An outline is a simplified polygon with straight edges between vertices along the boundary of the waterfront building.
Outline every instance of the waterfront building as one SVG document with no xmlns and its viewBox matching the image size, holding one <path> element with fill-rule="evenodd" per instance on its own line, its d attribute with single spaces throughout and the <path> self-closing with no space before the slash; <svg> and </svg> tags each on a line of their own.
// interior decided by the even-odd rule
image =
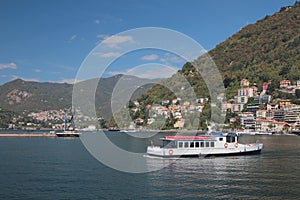
<svg viewBox="0 0 300 200">
<path fill-rule="evenodd" d="M 280 109 L 279 110 L 275 110 L 274 113 L 274 120 L 283 122 L 284 120 L 285 114 L 284 110 Z"/>
<path fill-rule="evenodd" d="M 241 125 L 246 129 L 255 129 L 255 120 L 254 113 L 252 112 L 244 112 L 240 114 L 241 120 Z"/>
</svg>

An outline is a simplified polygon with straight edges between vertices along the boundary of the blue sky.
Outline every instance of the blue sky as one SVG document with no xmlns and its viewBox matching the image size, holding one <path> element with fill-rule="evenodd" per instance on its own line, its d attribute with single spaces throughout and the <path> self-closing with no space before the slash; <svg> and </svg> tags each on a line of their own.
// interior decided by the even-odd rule
<svg viewBox="0 0 300 200">
<path fill-rule="evenodd" d="M 104 39 L 120 32 L 135 28 L 146 27 L 160 27 L 167 28 L 181 32 L 192 38 L 202 45 L 206 50 L 210 50 L 243 27 L 278 11 L 282 6 L 293 5 L 296 0 L 188 0 L 184 1 L 174 0 L 122 0 L 96 1 L 56 0 L 52 1 L 40 0 L 0 0 L 0 84 L 19 78 L 43 82 L 70 82 L 75 78 L 77 71 L 87 55 Z M 167 64 L 176 69 L 181 67 L 184 61 L 167 52 L 146 50 L 140 52 L 136 52 L 117 61 L 106 71 L 105 76 L 126 72 L 133 66 L 153 62 Z M 117 56 L 110 54 L 109 56 Z"/>
</svg>

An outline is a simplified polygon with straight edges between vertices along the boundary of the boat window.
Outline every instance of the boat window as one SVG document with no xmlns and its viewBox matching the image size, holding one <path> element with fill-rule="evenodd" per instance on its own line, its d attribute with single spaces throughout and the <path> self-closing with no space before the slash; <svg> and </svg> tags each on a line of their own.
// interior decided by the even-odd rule
<svg viewBox="0 0 300 200">
<path fill-rule="evenodd" d="M 194 142 L 190 142 L 190 148 L 194 148 Z"/>
<path fill-rule="evenodd" d="M 206 145 L 204 146 L 209 147 L 209 142 L 206 142 Z"/>
<path fill-rule="evenodd" d="M 219 141 L 223 141 L 223 138 L 219 138 Z"/>
<path fill-rule="evenodd" d="M 179 142 L 178 144 L 178 148 L 183 148 L 183 142 Z"/>
<path fill-rule="evenodd" d="M 189 146 L 189 142 L 185 142 L 184 145 L 185 148 L 188 148 Z"/>
<path fill-rule="evenodd" d="M 212 141 L 210 146 L 213 147 L 215 146 L 215 143 L 213 142 Z"/>
<path fill-rule="evenodd" d="M 199 148 L 199 142 L 195 142 L 195 147 L 198 148 Z"/>
<path fill-rule="evenodd" d="M 226 142 L 229 143 L 234 143 L 235 141 L 235 137 L 231 136 L 227 136 L 226 138 Z"/>
<path fill-rule="evenodd" d="M 200 146 L 203 147 L 204 147 L 204 142 L 200 142 Z"/>
</svg>

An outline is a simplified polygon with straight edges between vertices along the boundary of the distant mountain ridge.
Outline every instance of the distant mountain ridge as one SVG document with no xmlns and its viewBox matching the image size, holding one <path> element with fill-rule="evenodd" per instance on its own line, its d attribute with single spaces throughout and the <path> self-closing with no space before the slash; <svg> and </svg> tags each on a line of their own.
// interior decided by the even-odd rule
<svg viewBox="0 0 300 200">
<path fill-rule="evenodd" d="M 17 79 L 0 86 L 0 108 L 18 113 L 27 112 L 34 112 L 48 110 L 56 110 L 68 108 L 71 108 L 72 104 L 72 97 L 73 85 L 66 83 L 52 83 L 46 82 L 46 83 L 27 81 L 21 79 Z M 106 118 L 110 118 L 111 114 L 110 107 L 111 95 L 115 86 L 121 78 L 128 82 L 133 86 L 148 82 L 148 79 L 141 79 L 137 77 L 124 75 L 117 75 L 109 78 L 93 79 L 77 83 L 80 84 L 89 84 L 94 81 L 98 81 L 98 87 L 96 91 L 96 99 L 95 101 L 96 107 L 101 115 Z M 151 86 L 149 85 L 134 93 L 132 97 L 133 99 L 146 91 Z"/>
<path fill-rule="evenodd" d="M 35 111 L 56 109 L 60 109 L 70 107 L 71 103 L 72 85 L 65 83 L 42 83 L 29 81 L 25 81 L 21 79 L 17 79 L 0 86 L 0 107 L 5 109 L 19 113 L 25 111 Z"/>
</svg>

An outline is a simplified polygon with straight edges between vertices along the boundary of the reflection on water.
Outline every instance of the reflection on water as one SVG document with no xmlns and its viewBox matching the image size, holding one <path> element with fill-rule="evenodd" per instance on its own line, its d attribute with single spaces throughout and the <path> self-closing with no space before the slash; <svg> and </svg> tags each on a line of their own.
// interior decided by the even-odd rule
<svg viewBox="0 0 300 200">
<path fill-rule="evenodd" d="M 169 165 L 159 171 L 142 174 L 135 174 L 123 173 L 109 168 L 96 161 L 85 149 L 79 139 L 65 140 L 61 138 L 0 138 L 0 199 L 177 199 L 279 199 L 299 199 L 300 193 L 299 189 L 300 183 L 299 167 L 300 163 L 300 136 L 242 136 L 239 142 L 254 142 L 259 139 L 265 145 L 261 154 L 248 156 L 200 158 L 184 158 L 176 160 L 147 158 L 147 164 L 152 165 Z M 162 135 L 158 135 L 150 139 L 139 139 L 115 133 L 109 135 L 113 142 L 129 150 L 140 152 L 144 152 L 152 139 L 157 143 Z"/>
</svg>

